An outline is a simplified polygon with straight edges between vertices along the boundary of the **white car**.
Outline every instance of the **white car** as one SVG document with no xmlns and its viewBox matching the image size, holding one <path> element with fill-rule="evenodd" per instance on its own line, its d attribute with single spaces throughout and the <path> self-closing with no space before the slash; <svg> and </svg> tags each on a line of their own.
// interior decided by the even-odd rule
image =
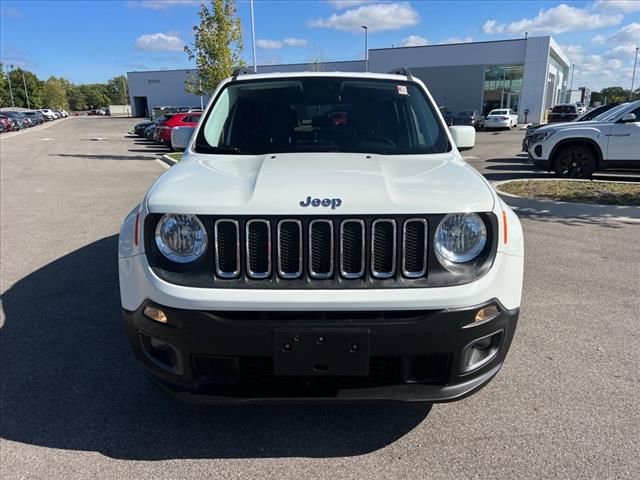
<svg viewBox="0 0 640 480">
<path fill-rule="evenodd" d="M 446 126 L 426 86 L 403 68 L 394 74 L 322 72 L 235 75 L 219 85 L 197 128 L 176 130 L 174 145 L 185 150 L 182 160 L 161 176 L 122 223 L 119 239 L 119 275 L 122 310 L 133 351 L 150 377 L 168 391 L 187 401 L 233 403 L 288 401 L 303 402 L 403 401 L 436 402 L 455 400 L 475 392 L 494 377 L 502 365 L 514 334 L 520 308 L 523 274 L 523 239 L 520 221 L 489 184 L 459 153 L 476 142 L 473 126 Z"/>
<path fill-rule="evenodd" d="M 640 168 L 640 101 L 622 104 L 608 111 L 591 121 L 550 124 L 536 130 L 529 142 L 528 153 L 530 161 L 537 166 L 548 171 L 554 171 L 559 177 L 578 178 L 589 178 L 595 171 L 615 168 L 622 169 L 633 169 Z"/>
<path fill-rule="evenodd" d="M 55 114 L 52 110 L 48 109 L 42 109 L 38 110 L 44 117 L 46 121 L 50 121 L 53 120 L 57 118 Z"/>
<path fill-rule="evenodd" d="M 486 117 L 484 127 L 486 129 L 509 129 L 518 125 L 518 115 L 511 109 L 495 109 L 490 111 L 489 115 Z"/>
</svg>

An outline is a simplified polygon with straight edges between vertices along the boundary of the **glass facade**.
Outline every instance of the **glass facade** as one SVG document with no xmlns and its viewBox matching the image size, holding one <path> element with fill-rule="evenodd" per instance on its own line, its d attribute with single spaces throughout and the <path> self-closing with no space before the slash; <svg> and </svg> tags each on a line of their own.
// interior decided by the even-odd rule
<svg viewBox="0 0 640 480">
<path fill-rule="evenodd" d="M 483 103 L 483 114 L 486 115 L 493 109 L 502 108 L 510 108 L 517 112 L 520 100 L 524 70 L 524 65 L 519 65 L 485 65 L 484 72 Z"/>
</svg>

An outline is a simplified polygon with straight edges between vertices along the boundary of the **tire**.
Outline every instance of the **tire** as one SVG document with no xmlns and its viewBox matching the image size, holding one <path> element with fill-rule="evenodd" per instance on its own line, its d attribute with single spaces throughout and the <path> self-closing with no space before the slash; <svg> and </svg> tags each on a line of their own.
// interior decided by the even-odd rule
<svg viewBox="0 0 640 480">
<path fill-rule="evenodd" d="M 554 156 L 552 166 L 557 177 L 564 178 L 589 179 L 596 170 L 597 162 L 596 156 L 592 148 L 585 145 L 569 145 L 561 148 Z"/>
</svg>

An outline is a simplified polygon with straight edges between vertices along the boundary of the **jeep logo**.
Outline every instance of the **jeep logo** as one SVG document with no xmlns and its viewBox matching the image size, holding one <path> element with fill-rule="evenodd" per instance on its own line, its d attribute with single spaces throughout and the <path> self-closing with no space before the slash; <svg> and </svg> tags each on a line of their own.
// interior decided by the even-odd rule
<svg viewBox="0 0 640 480">
<path fill-rule="evenodd" d="M 331 207 L 331 209 L 335 209 L 341 206 L 343 200 L 339 198 L 326 198 L 322 199 L 318 198 L 313 198 L 309 196 L 304 200 L 299 202 L 300 207 L 310 207 L 308 206 L 317 207 L 321 206 L 324 207 Z"/>
</svg>

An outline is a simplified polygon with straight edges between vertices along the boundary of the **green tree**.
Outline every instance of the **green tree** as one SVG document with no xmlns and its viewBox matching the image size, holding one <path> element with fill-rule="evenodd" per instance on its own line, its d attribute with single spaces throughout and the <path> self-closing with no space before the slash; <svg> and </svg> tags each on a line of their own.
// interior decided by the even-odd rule
<svg viewBox="0 0 640 480">
<path fill-rule="evenodd" d="M 42 83 L 35 74 L 29 71 L 19 68 L 10 70 L 9 74 L 9 78 L 11 82 L 12 89 L 15 106 L 26 108 L 29 106 L 33 109 L 44 107 L 42 99 Z M 27 103 L 27 93 L 29 101 Z M 25 91 L 25 83 L 26 85 L 26 94 Z"/>
<path fill-rule="evenodd" d="M 80 86 L 81 91 L 85 98 L 87 108 L 94 109 L 107 106 L 111 103 L 107 94 L 107 89 L 105 84 L 86 84 Z"/>
<path fill-rule="evenodd" d="M 604 104 L 605 99 L 607 103 L 618 102 L 623 102 L 628 100 L 629 96 L 629 90 L 623 88 L 619 86 L 615 86 L 613 87 L 608 87 L 603 89 L 599 92 L 603 102 Z"/>
<path fill-rule="evenodd" d="M 10 106 L 10 95 L 9 95 L 7 82 L 3 64 L 0 62 L 0 106 Z M 5 93 L 5 89 L 7 90 Z"/>
<path fill-rule="evenodd" d="M 184 46 L 189 59 L 196 62 L 197 74 L 188 79 L 186 83 L 186 90 L 197 95 L 207 95 L 212 93 L 221 80 L 231 75 L 234 68 L 245 65 L 240 57 L 243 48 L 241 23 L 237 13 L 235 0 L 211 0 L 209 6 L 203 3 L 199 12 L 200 22 L 198 26 L 194 26 L 194 40 L 191 46 Z"/>
<path fill-rule="evenodd" d="M 121 75 L 122 76 L 117 76 L 107 81 L 106 87 L 107 93 L 111 100 L 110 104 L 121 105 L 125 105 L 129 104 L 127 80 L 125 76 Z"/>
<path fill-rule="evenodd" d="M 64 82 L 62 80 L 52 76 L 43 83 L 42 92 L 42 102 L 49 108 L 57 108 L 68 109 L 69 107 L 67 93 Z"/>
<path fill-rule="evenodd" d="M 86 98 L 81 87 L 71 84 L 68 90 L 68 94 L 69 108 L 72 111 L 81 111 L 87 109 L 87 103 Z"/>
</svg>

